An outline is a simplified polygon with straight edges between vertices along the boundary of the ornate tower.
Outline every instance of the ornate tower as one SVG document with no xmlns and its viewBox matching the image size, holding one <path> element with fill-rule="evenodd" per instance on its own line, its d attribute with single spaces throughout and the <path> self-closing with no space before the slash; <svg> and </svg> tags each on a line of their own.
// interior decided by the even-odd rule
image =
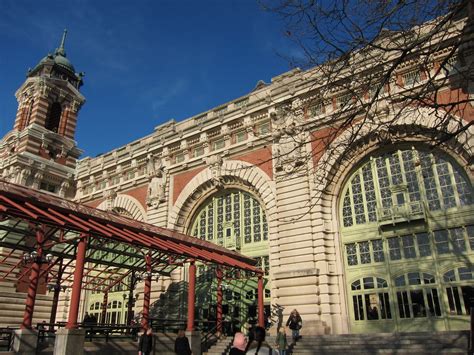
<svg viewBox="0 0 474 355">
<path fill-rule="evenodd" d="M 15 94 L 19 104 L 13 129 L 3 139 L 0 143 L 0 177 L 8 181 L 51 192 L 64 197 L 72 197 L 74 193 L 74 188 L 73 184 L 76 161 L 82 152 L 77 147 L 74 138 L 78 112 L 85 99 L 79 91 L 82 84 L 83 73 L 76 74 L 73 66 L 66 56 L 65 43 L 67 31 L 65 29 L 60 45 L 53 54 L 49 54 L 40 61 L 34 69 L 28 71 L 26 80 Z"/>
</svg>

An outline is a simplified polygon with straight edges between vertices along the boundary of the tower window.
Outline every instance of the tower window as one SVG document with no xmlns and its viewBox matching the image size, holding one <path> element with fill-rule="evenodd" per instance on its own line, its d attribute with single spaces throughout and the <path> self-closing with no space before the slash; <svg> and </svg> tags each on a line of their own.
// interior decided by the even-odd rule
<svg viewBox="0 0 474 355">
<path fill-rule="evenodd" d="M 49 130 L 54 132 L 58 132 L 59 126 L 62 110 L 61 106 L 58 102 L 54 102 L 50 107 L 46 120 L 45 124 L 45 128 Z"/>
</svg>

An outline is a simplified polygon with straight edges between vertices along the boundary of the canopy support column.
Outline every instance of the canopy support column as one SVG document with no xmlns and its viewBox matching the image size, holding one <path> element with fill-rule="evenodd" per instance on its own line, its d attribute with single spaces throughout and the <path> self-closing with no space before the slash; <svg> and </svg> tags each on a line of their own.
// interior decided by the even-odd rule
<svg viewBox="0 0 474 355">
<path fill-rule="evenodd" d="M 127 326 L 130 326 L 134 315 L 133 312 L 134 295 L 133 295 L 135 287 L 136 281 L 135 269 L 131 272 L 131 276 L 129 288 L 128 302 L 127 307 Z"/>
<path fill-rule="evenodd" d="M 146 268 L 147 272 L 146 273 L 144 289 L 144 299 L 142 315 L 142 327 L 146 329 L 148 329 L 149 325 L 149 307 L 150 303 L 151 283 L 152 274 L 151 269 L 151 256 L 152 255 L 148 254 L 145 256 Z"/>
<path fill-rule="evenodd" d="M 107 304 L 108 306 L 108 291 L 106 291 L 103 296 L 102 306 L 101 323 L 106 325 Z"/>
<path fill-rule="evenodd" d="M 77 328 L 77 324 L 80 301 L 80 297 L 82 285 L 82 280 L 84 268 L 86 250 L 87 236 L 86 234 L 81 234 L 78 243 L 77 247 L 75 268 L 74 273 L 72 290 L 70 307 L 69 312 L 68 321 L 66 327 L 68 329 L 73 329 Z"/>
<path fill-rule="evenodd" d="M 258 278 L 258 324 L 261 328 L 265 326 L 264 313 L 264 290 L 263 275 L 259 275 Z"/>
<path fill-rule="evenodd" d="M 223 311 L 222 302 L 223 298 L 222 287 L 222 282 L 223 274 L 222 270 L 219 266 L 216 271 L 217 275 L 217 315 L 216 319 L 217 323 L 216 325 L 216 329 L 219 334 L 222 334 L 222 325 Z"/>
<path fill-rule="evenodd" d="M 56 321 L 56 316 L 59 299 L 59 297 L 61 289 L 61 282 L 63 271 L 63 260 L 64 259 L 60 258 L 59 263 L 59 268 L 58 270 L 56 282 L 54 286 L 54 290 L 53 299 L 50 318 L 50 324 L 49 329 L 51 332 L 54 331 L 54 324 Z"/>
<path fill-rule="evenodd" d="M 195 293 L 196 271 L 196 266 L 194 261 L 191 261 L 189 268 L 189 272 L 188 295 L 188 308 L 187 327 L 186 331 L 194 331 L 194 325 L 195 303 Z"/>
<path fill-rule="evenodd" d="M 36 232 L 36 240 L 37 244 L 36 251 L 36 256 L 33 260 L 31 268 L 31 272 L 29 278 L 29 284 L 26 302 L 26 305 L 23 318 L 23 321 L 20 327 L 22 329 L 31 329 L 37 291 L 39 280 L 39 276 L 43 254 L 44 231 L 43 226 L 38 226 Z"/>
</svg>

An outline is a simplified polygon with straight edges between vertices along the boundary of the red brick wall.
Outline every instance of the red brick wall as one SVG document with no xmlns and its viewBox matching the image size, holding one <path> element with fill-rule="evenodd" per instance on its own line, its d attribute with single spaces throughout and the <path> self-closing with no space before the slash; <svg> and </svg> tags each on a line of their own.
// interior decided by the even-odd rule
<svg viewBox="0 0 474 355">
<path fill-rule="evenodd" d="M 273 178 L 272 161 L 272 157 L 271 146 L 270 146 L 257 150 L 256 150 L 244 155 L 234 157 L 231 159 L 244 161 L 255 165 L 265 172 L 271 179 Z"/>
<path fill-rule="evenodd" d="M 175 203 L 179 195 L 185 187 L 190 180 L 203 170 L 204 170 L 204 166 L 196 169 L 189 171 L 184 172 L 180 174 L 173 176 L 174 187 L 173 188 L 173 204 Z"/>
</svg>

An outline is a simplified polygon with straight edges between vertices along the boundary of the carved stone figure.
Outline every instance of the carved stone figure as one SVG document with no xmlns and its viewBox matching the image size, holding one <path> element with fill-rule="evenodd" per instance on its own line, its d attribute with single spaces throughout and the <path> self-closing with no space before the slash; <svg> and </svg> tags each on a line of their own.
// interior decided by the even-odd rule
<svg viewBox="0 0 474 355">
<path fill-rule="evenodd" d="M 214 155 L 207 158 L 206 159 L 206 163 L 211 171 L 213 184 L 218 187 L 222 187 L 223 185 L 222 167 L 223 161 L 222 157 L 219 155 Z"/>
<path fill-rule="evenodd" d="M 274 148 L 274 155 L 276 159 L 275 167 L 277 171 L 284 171 L 288 173 L 293 171 L 296 166 L 303 164 L 305 155 L 304 152 L 306 138 L 306 134 L 302 127 L 304 121 L 302 108 L 300 99 L 294 99 L 289 109 L 282 109 L 278 112 L 271 113 L 273 128 L 273 138 L 275 143 Z"/>
<path fill-rule="evenodd" d="M 164 202 L 166 199 L 165 191 L 166 193 L 166 180 L 167 176 L 163 165 L 161 159 L 157 159 L 151 154 L 149 154 L 147 164 L 147 174 L 149 178 L 149 183 L 146 202 L 148 206 L 157 207 L 160 202 Z"/>
</svg>

